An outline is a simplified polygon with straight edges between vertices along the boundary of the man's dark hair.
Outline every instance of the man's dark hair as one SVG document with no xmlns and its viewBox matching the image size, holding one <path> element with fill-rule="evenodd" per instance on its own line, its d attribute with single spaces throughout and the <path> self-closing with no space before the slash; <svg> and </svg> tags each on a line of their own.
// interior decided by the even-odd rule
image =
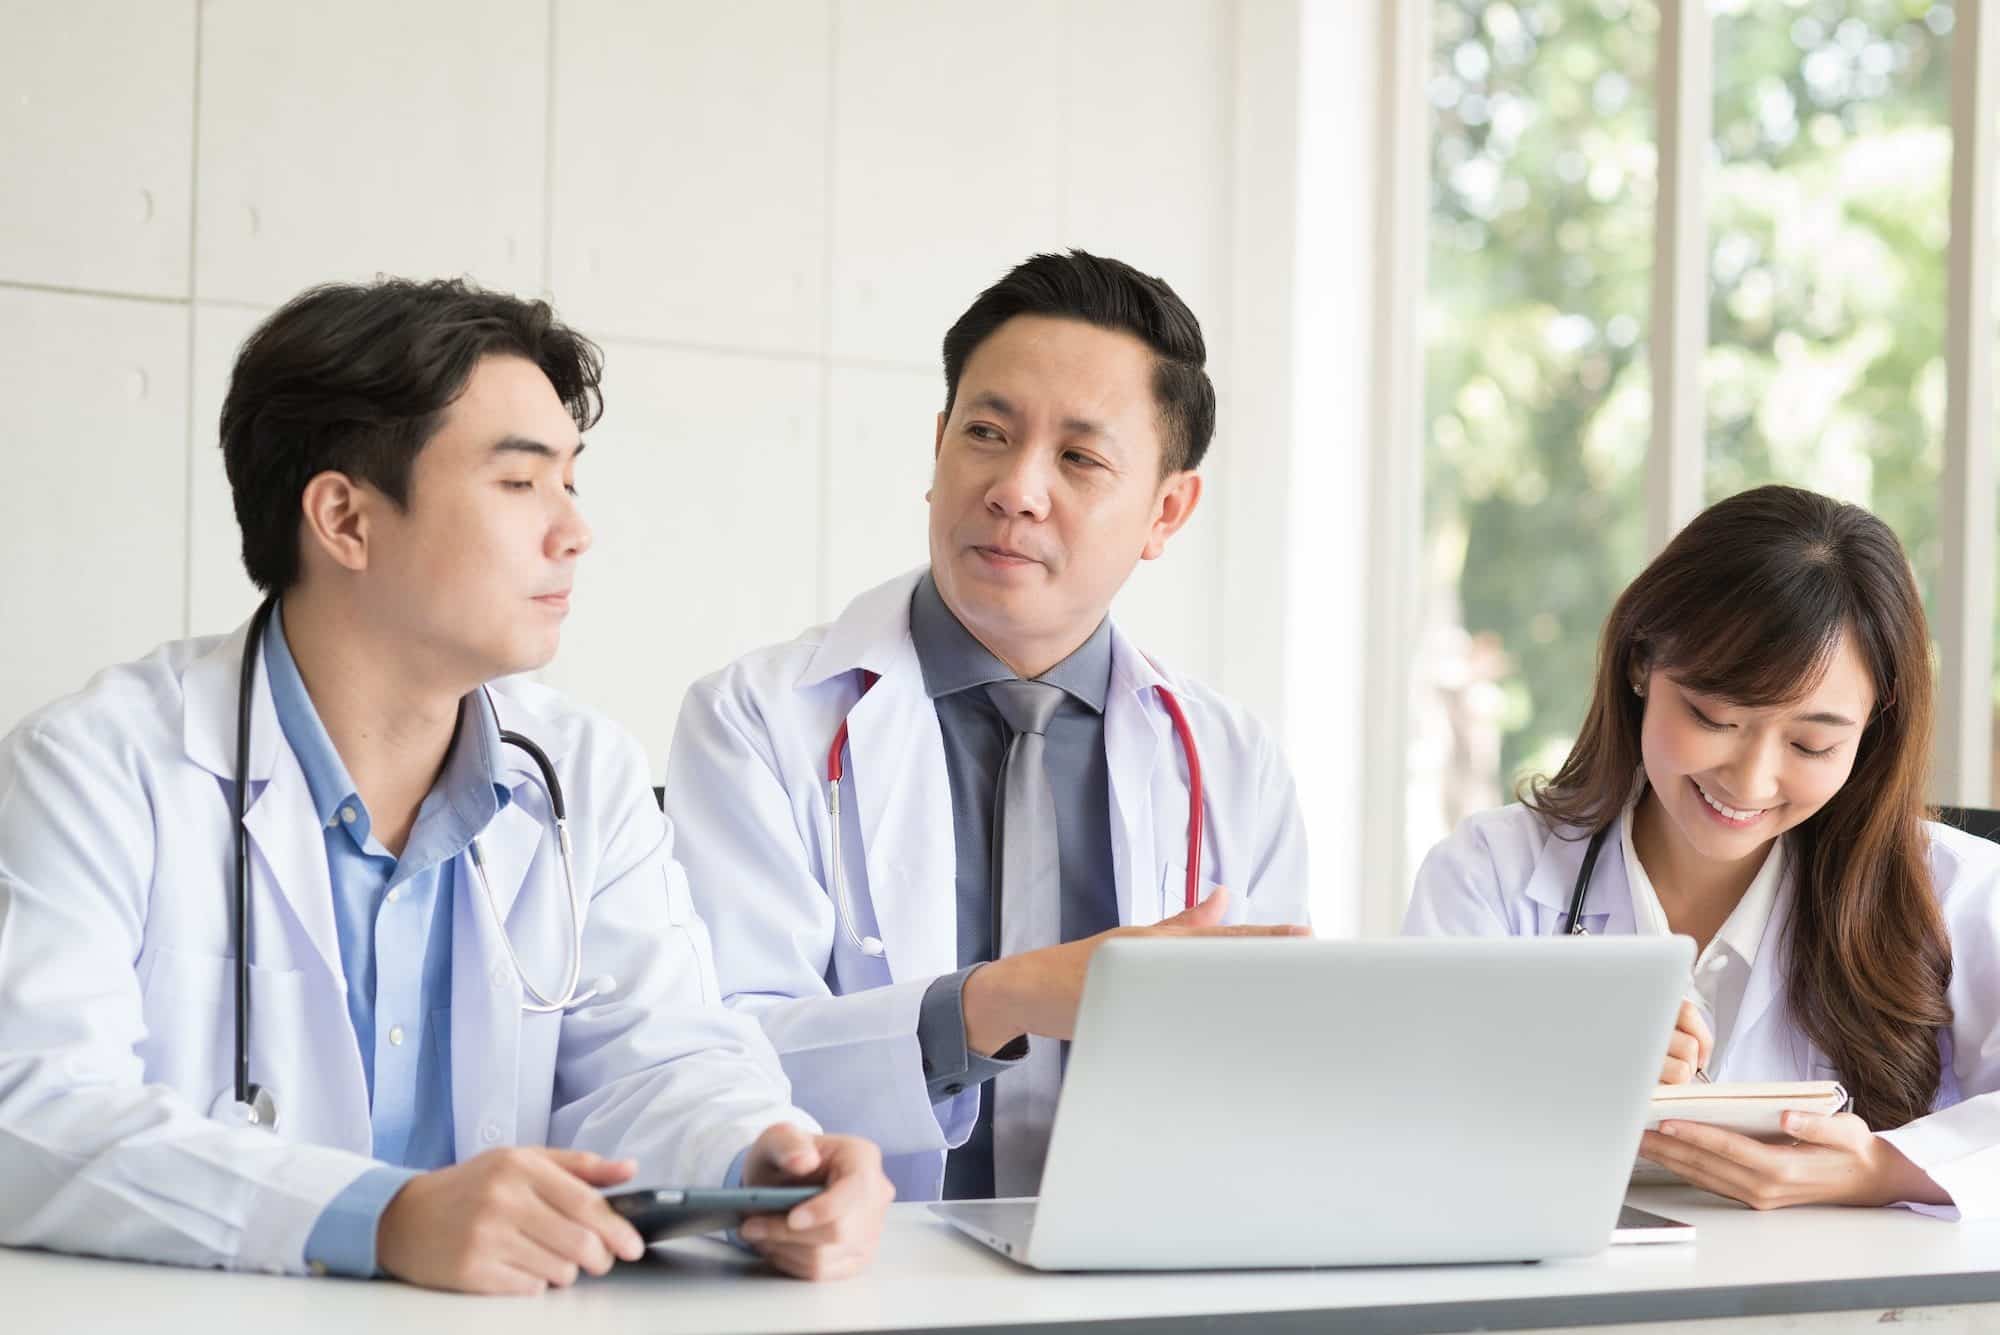
<svg viewBox="0 0 2000 1335">
<path fill-rule="evenodd" d="M 580 429 L 592 427 L 600 415 L 602 354 L 594 344 L 557 321 L 548 304 L 483 290 L 464 280 L 417 281 L 385 279 L 365 284 L 327 284 L 301 293 L 270 317 L 247 339 L 238 356 L 220 419 L 221 443 L 248 575 L 265 592 L 281 593 L 298 581 L 301 498 L 309 479 L 330 469 L 376 488 L 400 506 L 407 503 L 411 466 L 485 355 L 513 355 L 532 361 L 543 371 Z"/>
<path fill-rule="evenodd" d="M 981 293 L 944 336 L 943 356 L 947 390 L 946 414 L 951 413 L 962 372 L 972 353 L 1006 321 L 1024 315 L 1068 318 L 1136 336 L 1156 354 L 1152 387 L 1163 425 L 1162 475 L 1199 466 L 1214 434 L 1216 395 L 1205 369 L 1206 349 L 1198 319 L 1167 283 L 1119 261 L 1073 250 L 1065 254 L 1036 254 Z"/>
</svg>

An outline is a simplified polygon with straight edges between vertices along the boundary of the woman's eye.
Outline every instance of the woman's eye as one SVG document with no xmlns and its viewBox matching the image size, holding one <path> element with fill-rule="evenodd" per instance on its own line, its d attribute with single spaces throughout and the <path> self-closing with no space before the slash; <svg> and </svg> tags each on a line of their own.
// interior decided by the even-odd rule
<svg viewBox="0 0 2000 1335">
<path fill-rule="evenodd" d="M 531 480 L 513 479 L 503 479 L 502 486 L 510 490 L 523 491 L 532 489 L 534 484 Z"/>
<path fill-rule="evenodd" d="M 1837 749 L 1838 743 L 1819 749 L 1815 749 L 1808 747 L 1801 743 L 1795 743 L 1795 748 L 1802 754 L 1810 758 L 1824 758 L 1832 754 Z"/>
<path fill-rule="evenodd" d="M 1700 726 L 1708 730 L 1715 731 L 1726 730 L 1726 725 L 1711 718 L 1700 709 L 1691 703 L 1687 706 L 1690 713 Z"/>
</svg>

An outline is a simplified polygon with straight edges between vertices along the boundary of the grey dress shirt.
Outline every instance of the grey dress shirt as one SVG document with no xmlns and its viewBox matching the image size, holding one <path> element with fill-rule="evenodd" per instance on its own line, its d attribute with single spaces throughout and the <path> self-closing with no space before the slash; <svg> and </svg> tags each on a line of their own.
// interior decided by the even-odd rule
<svg viewBox="0 0 2000 1335">
<path fill-rule="evenodd" d="M 911 598 L 911 627 L 916 653 L 939 720 L 950 783 L 957 870 L 955 888 L 959 971 L 933 982 L 921 1005 L 918 1034 L 929 1091 L 940 1102 L 1006 1069 L 1026 1054 L 1025 1040 L 1017 1040 L 989 1058 L 967 1051 L 961 993 L 972 970 L 995 957 L 995 927 L 991 835 L 998 774 L 1011 738 L 1006 724 L 981 687 L 1017 678 L 952 615 L 927 572 Z M 1111 643 L 1108 619 L 1076 651 L 1038 678 L 1067 693 L 1046 731 L 1045 763 L 1057 806 L 1062 940 L 1075 941 L 1119 925 L 1119 914 L 1111 849 L 1108 764 L 1105 753 L 1103 711 L 1110 687 Z M 947 1158 L 944 1195 L 951 1199 L 991 1197 L 994 1191 L 992 1101 L 985 1098 L 970 1138 Z"/>
</svg>

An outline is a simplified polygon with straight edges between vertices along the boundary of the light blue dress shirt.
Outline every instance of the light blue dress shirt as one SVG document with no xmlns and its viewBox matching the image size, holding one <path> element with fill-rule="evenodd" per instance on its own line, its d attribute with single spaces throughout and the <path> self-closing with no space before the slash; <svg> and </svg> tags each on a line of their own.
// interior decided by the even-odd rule
<svg viewBox="0 0 2000 1335">
<path fill-rule="evenodd" d="M 305 1260 L 316 1269 L 355 1275 L 376 1274 L 376 1236 L 381 1214 L 397 1191 L 413 1176 L 455 1162 L 450 1070 L 450 997 L 452 910 L 459 856 L 511 798 L 501 777 L 499 729 L 483 692 L 466 695 L 440 777 L 421 805 L 399 859 L 373 837 L 371 817 L 311 701 L 284 635 L 281 611 L 274 611 L 264 642 L 264 657 L 280 728 L 303 771 L 323 832 L 347 1002 L 369 1090 L 374 1154 L 381 1164 L 363 1174 L 325 1209 L 306 1242 Z"/>
</svg>

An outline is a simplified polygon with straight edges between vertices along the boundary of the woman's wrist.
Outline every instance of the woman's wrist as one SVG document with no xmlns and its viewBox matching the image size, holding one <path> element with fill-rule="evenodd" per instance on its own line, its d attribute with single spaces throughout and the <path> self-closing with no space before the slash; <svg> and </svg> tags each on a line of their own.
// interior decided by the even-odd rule
<svg viewBox="0 0 2000 1335">
<path fill-rule="evenodd" d="M 1923 1170 L 1890 1141 L 1874 1134 L 1870 1153 L 1874 1161 L 1873 1181 L 1875 1188 L 1867 1204 L 1890 1205 L 1905 1202 L 1942 1206 L 1953 1205 L 1951 1197 Z"/>
</svg>

